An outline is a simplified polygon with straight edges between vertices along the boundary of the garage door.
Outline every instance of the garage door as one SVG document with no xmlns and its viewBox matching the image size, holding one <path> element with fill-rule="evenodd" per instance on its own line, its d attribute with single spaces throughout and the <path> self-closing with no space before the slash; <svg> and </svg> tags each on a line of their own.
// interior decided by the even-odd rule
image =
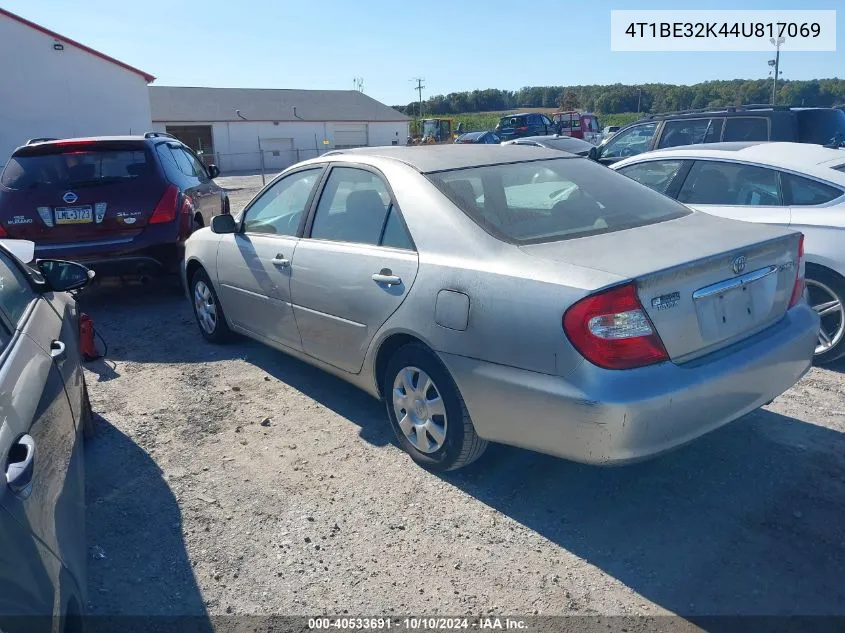
<svg viewBox="0 0 845 633">
<path fill-rule="evenodd" d="M 297 162 L 296 152 L 293 148 L 294 146 L 292 138 L 280 138 L 261 138 L 260 142 L 264 157 L 264 165 L 266 170 L 271 171 L 280 171 Z"/>
<path fill-rule="evenodd" d="M 365 146 L 368 144 L 368 132 L 366 123 L 351 123 L 337 124 L 334 125 L 334 148 L 347 148 Z"/>
</svg>

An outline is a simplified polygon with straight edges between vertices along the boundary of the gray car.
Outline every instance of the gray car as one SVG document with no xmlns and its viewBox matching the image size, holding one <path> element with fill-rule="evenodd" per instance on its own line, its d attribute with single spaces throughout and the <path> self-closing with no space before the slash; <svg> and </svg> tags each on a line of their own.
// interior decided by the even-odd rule
<svg viewBox="0 0 845 633">
<path fill-rule="evenodd" d="M 610 464 L 642 459 L 684 444 L 774 399 L 809 371 L 820 320 L 803 298 L 802 234 L 787 229 L 737 222 L 696 212 L 592 161 L 549 149 L 453 144 L 448 146 L 367 148 L 332 152 L 288 169 L 262 190 L 237 218 L 222 216 L 188 240 L 183 275 L 202 335 L 210 341 L 223 341 L 233 332 L 247 335 L 343 378 L 385 402 L 388 417 L 402 447 L 420 464 L 440 470 L 462 467 L 480 456 L 489 441 L 516 445 L 587 463 Z"/>
<path fill-rule="evenodd" d="M 83 287 L 90 279 L 88 268 L 69 262 L 42 260 L 32 267 L 23 264 L 32 260 L 34 243 L 5 241 L 0 247 L 0 411 L 0 448 L 5 478 L 0 490 L 0 629 L 7 633 L 76 630 L 85 604 L 85 516 L 82 438 L 92 430 L 91 412 L 81 365 L 78 312 L 74 299 L 65 291 Z"/>
<path fill-rule="evenodd" d="M 524 145 L 544 148 L 567 152 L 573 154 L 584 157 L 594 157 L 597 151 L 596 146 L 582 139 L 561 135 L 547 135 L 545 136 L 536 136 L 520 138 L 502 142 L 501 145 Z"/>
</svg>

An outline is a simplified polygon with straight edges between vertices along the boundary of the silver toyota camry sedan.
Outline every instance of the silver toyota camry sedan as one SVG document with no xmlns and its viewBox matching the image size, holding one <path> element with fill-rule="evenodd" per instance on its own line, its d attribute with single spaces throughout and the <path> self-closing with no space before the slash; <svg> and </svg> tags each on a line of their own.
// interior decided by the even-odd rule
<svg viewBox="0 0 845 633">
<path fill-rule="evenodd" d="M 418 463 L 438 471 L 459 468 L 479 458 L 490 441 L 520 446 L 586 463 L 617 464 L 646 458 L 684 444 L 771 401 L 799 380 L 810 367 L 820 319 L 804 300 L 803 235 L 786 229 L 739 222 L 696 212 L 592 161 L 549 149 L 453 144 L 443 146 L 366 148 L 332 152 L 289 168 L 266 186 L 237 218 L 222 215 L 187 240 L 183 276 L 202 336 L 215 343 L 241 333 L 313 364 L 382 399 L 400 444 Z"/>
</svg>

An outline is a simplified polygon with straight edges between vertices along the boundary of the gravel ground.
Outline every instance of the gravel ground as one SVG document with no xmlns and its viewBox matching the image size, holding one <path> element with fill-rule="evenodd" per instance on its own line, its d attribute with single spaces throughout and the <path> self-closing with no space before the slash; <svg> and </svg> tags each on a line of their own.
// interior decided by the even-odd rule
<svg viewBox="0 0 845 633">
<path fill-rule="evenodd" d="M 460 472 L 437 476 L 415 466 L 395 444 L 381 404 L 337 379 L 246 339 L 218 348 L 199 336 L 188 301 L 170 285 L 154 282 L 146 286 L 106 286 L 87 289 L 80 301 L 110 345 L 108 360 L 88 364 L 88 381 L 100 428 L 87 450 L 90 613 L 95 614 L 338 614 L 365 615 L 436 614 L 503 614 L 682 615 L 755 614 L 845 615 L 845 364 L 812 372 L 772 404 L 683 449 L 643 464 L 613 469 L 587 467 L 517 449 L 494 445 L 480 462 Z M 219 179 L 231 192 L 233 212 L 239 210 L 261 183 L 258 176 Z"/>
</svg>

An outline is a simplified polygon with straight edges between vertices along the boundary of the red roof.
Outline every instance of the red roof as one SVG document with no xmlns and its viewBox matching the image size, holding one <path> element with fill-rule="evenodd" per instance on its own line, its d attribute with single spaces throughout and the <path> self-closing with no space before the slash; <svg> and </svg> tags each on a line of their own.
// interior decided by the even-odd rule
<svg viewBox="0 0 845 633">
<path fill-rule="evenodd" d="M 76 47 L 93 55 L 137 74 L 144 78 L 148 84 L 156 79 L 155 77 L 147 73 L 109 56 L 39 25 L 10 12 L 0 7 L 0 16 L 5 16 L 29 27 L 63 42 Z"/>
</svg>

